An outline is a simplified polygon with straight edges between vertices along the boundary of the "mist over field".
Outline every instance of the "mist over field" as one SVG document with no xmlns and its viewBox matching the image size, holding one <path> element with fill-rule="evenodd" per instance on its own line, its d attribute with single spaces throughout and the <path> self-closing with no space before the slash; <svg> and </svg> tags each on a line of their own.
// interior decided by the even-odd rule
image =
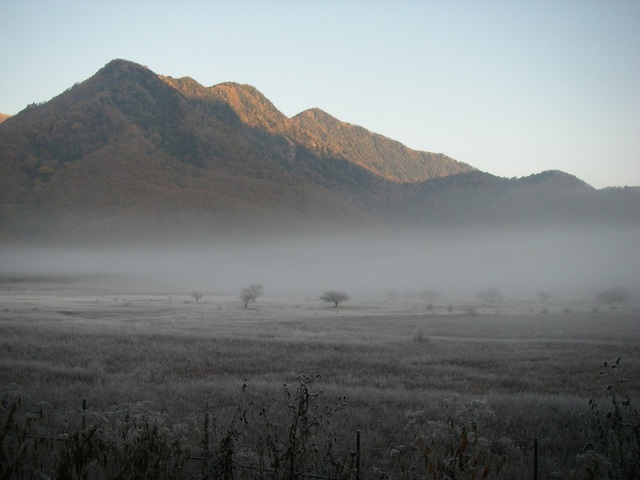
<svg viewBox="0 0 640 480">
<path fill-rule="evenodd" d="M 604 385 L 614 385 L 613 398 L 638 397 L 638 305 L 640 281 L 640 230 L 581 228 L 447 228 L 396 233 L 252 236 L 173 243 L 159 240 L 145 244 L 109 244 L 5 245 L 0 248 L 0 384 L 3 394 L 26 399 L 22 411 L 27 419 L 43 418 L 31 413 L 44 402 L 52 407 L 45 431 L 66 432 L 94 421 L 110 453 L 129 446 L 120 425 L 126 425 L 131 411 L 143 419 L 161 420 L 161 432 L 175 432 L 184 451 L 216 457 L 221 436 L 237 423 L 241 424 L 234 463 L 252 466 L 246 458 L 262 459 L 263 450 L 253 451 L 264 437 L 290 439 L 292 393 L 304 391 L 294 379 L 314 378 L 313 401 L 323 402 L 308 412 L 325 412 L 337 397 L 341 405 L 331 429 L 338 458 L 350 458 L 356 431 L 366 436 L 362 467 L 367 479 L 390 471 L 388 478 L 401 478 L 396 451 L 430 436 L 434 453 L 450 451 L 470 424 L 483 449 L 474 454 L 484 462 L 504 466 L 502 478 L 519 478 L 532 467 L 539 446 L 541 478 L 568 478 L 591 467 L 591 458 L 581 453 L 587 439 L 578 429 L 596 438 L 597 430 L 591 404 L 610 405 Z M 240 299 L 241 290 L 260 282 L 265 292 L 247 308 Z M 351 299 L 337 308 L 318 297 L 326 290 L 344 291 Z M 49 448 L 36 448 L 54 466 L 69 444 L 56 442 Z M 203 467 L 193 456 L 175 478 L 194 478 Z M 246 386 L 252 400 L 247 423 L 236 421 Z M 423 448 L 406 450 L 406 463 L 424 469 Z M 608 424 L 632 426 L 625 410 Z M 31 445 L 31 437 L 16 435 L 10 445 Z M 220 429 L 208 425 L 208 408 Z M 174 448 L 173 436 L 157 439 Z M 625 292 L 610 302 L 606 292 Z M 36 438 L 40 423 L 26 432 Z M 321 456 L 325 448 L 307 448 Z M 116 454 L 109 467 L 123 461 Z M 273 436 L 273 424 L 284 433 Z M 488 298 L 493 288 L 501 295 Z"/>
<path fill-rule="evenodd" d="M 599 289 L 621 286 L 636 296 L 640 287 L 640 230 L 624 229 L 546 227 L 515 230 L 464 228 L 406 232 L 402 234 L 361 234 L 287 237 L 247 238 L 236 241 L 195 241 L 190 243 L 101 247 L 61 245 L 50 247 L 26 246 L 1 246 L 0 277 L 92 276 L 110 279 L 109 287 L 115 290 L 152 291 L 162 293 L 187 293 L 195 289 L 206 294 L 236 293 L 240 288 L 256 282 L 264 284 L 265 294 L 315 296 L 324 289 L 342 289 L 354 295 L 381 295 L 391 290 L 403 294 L 432 290 L 450 298 L 474 296 L 480 289 L 497 288 L 505 295 L 532 297 L 539 290 L 572 295 L 591 295 Z"/>
</svg>

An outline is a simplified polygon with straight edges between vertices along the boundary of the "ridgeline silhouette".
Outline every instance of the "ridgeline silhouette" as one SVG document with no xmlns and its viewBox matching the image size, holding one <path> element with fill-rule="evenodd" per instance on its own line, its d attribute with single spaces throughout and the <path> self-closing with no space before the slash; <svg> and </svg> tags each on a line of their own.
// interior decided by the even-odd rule
<svg viewBox="0 0 640 480">
<path fill-rule="evenodd" d="M 229 82 L 206 88 L 189 77 L 179 79 L 158 75 L 147 68 L 125 60 L 113 60 L 91 77 L 43 104 L 34 104 L 0 123 L 0 239 L 93 238 L 140 238 L 153 234 L 182 236 L 201 235 L 212 236 L 291 231 L 374 228 L 391 229 L 407 226 L 479 223 L 524 224 L 555 221 L 582 224 L 593 222 L 637 224 L 640 217 L 640 189 L 631 187 L 597 190 L 565 172 L 550 171 L 515 180 L 497 177 L 440 154 L 413 150 L 396 141 L 339 120 L 318 109 L 309 109 L 289 119 L 254 87 Z"/>
</svg>

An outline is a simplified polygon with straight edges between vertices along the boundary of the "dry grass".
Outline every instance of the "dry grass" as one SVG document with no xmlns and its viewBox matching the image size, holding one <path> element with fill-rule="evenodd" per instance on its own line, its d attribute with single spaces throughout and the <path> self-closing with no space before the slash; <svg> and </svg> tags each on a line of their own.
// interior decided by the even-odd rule
<svg viewBox="0 0 640 480">
<path fill-rule="evenodd" d="M 314 299 L 264 298 L 245 311 L 237 297 L 205 295 L 197 304 L 190 295 L 133 295 L 120 292 L 96 290 L 84 291 L 73 286 L 19 285 L 5 284 L 0 301 L 0 385 L 18 384 L 21 392 L 35 403 L 43 399 L 59 409 L 78 409 L 84 397 L 92 409 L 100 410 L 127 403 L 150 401 L 153 409 L 168 414 L 175 422 L 198 426 L 210 390 L 210 407 L 222 418 L 235 410 L 243 383 L 266 404 L 279 398 L 283 382 L 293 382 L 301 373 L 323 376 L 317 385 L 329 400 L 346 394 L 348 407 L 341 413 L 339 437 L 351 447 L 357 429 L 363 432 L 363 466 L 369 473 L 384 472 L 395 475 L 395 454 L 418 422 L 426 434 L 436 432 L 449 417 L 476 423 L 482 435 L 509 454 L 508 472 L 530 471 L 533 438 L 540 438 L 542 479 L 555 472 L 564 477 L 576 468 L 576 453 L 584 441 L 579 435 L 580 414 L 588 411 L 588 398 L 603 396 L 603 385 L 598 373 L 604 361 L 622 356 L 626 376 L 637 379 L 640 368 L 640 315 L 630 308 L 592 313 L 589 305 L 550 305 L 543 314 L 535 304 L 509 304 L 496 308 L 479 308 L 473 316 L 466 314 L 462 304 L 451 310 L 439 304 L 429 308 L 417 302 L 353 300 L 335 310 Z M 632 395 L 639 397 L 636 383 Z"/>
</svg>

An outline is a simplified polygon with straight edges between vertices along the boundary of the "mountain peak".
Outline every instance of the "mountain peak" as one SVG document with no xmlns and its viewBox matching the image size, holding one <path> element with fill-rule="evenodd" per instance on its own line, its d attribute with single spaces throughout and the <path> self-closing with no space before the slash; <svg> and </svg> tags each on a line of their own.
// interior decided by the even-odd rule
<svg viewBox="0 0 640 480">
<path fill-rule="evenodd" d="M 157 79 L 158 76 L 147 67 L 137 63 L 121 59 L 117 59 L 109 62 L 93 76 L 86 81 L 91 82 L 109 82 L 115 84 L 124 81 L 144 82 L 152 79 Z"/>
<path fill-rule="evenodd" d="M 117 72 L 134 71 L 139 70 L 143 70 L 151 72 L 147 67 L 132 61 L 127 60 L 123 59 L 114 59 L 109 62 L 101 69 L 96 74 L 112 74 Z"/>
<path fill-rule="evenodd" d="M 210 93 L 226 103 L 230 106 L 244 123 L 252 127 L 265 127 L 271 131 L 281 131 L 284 127 L 287 121 L 287 117 L 281 112 L 259 91 L 254 87 L 250 85 L 233 82 L 226 82 L 208 88 Z"/>
<path fill-rule="evenodd" d="M 293 118 L 297 118 L 301 119 L 306 118 L 312 118 L 318 121 L 329 121 L 340 122 L 339 120 L 321 109 L 316 107 L 312 107 L 301 112 L 294 116 Z"/>
<path fill-rule="evenodd" d="M 524 183 L 534 185 L 544 184 L 567 188 L 578 189 L 586 188 L 587 189 L 594 189 L 590 185 L 573 175 L 559 170 L 548 170 L 520 179 Z"/>
<path fill-rule="evenodd" d="M 297 140 L 308 146 L 314 151 L 340 158 L 344 158 L 377 175 L 395 183 L 419 183 L 437 177 L 462 173 L 474 170 L 471 166 L 456 161 L 442 154 L 412 150 L 401 143 L 379 134 L 372 133 L 363 127 L 341 121 L 318 108 L 310 108 L 293 117 L 290 122 L 290 130 Z"/>
<path fill-rule="evenodd" d="M 248 126 L 265 128 L 270 131 L 282 131 L 288 118 L 276 108 L 264 95 L 251 85 L 232 82 L 225 82 L 206 88 L 190 77 L 184 77 L 177 79 L 166 76 L 159 76 L 160 79 L 189 99 L 219 102 L 231 108 L 241 121 Z"/>
</svg>

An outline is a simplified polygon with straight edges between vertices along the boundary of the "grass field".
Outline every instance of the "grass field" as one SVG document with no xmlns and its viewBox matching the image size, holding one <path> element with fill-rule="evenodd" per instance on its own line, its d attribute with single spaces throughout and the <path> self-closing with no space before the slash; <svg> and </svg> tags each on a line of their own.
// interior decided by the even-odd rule
<svg viewBox="0 0 640 480">
<path fill-rule="evenodd" d="M 611 403 L 606 389 L 614 380 L 613 389 L 625 388 L 636 408 L 640 392 L 640 311 L 629 304 L 614 309 L 591 302 L 542 304 L 534 300 L 505 301 L 497 305 L 478 305 L 472 310 L 463 300 L 443 299 L 428 303 L 415 298 L 354 298 L 335 309 L 313 298 L 262 297 L 245 310 L 236 295 L 205 294 L 198 303 L 187 293 L 133 293 L 133 288 L 79 281 L 60 282 L 50 279 L 39 281 L 6 281 L 0 284 L 0 385 L 32 407 L 46 401 L 53 413 L 44 427 L 50 435 L 81 423 L 83 398 L 92 414 L 136 407 L 152 415 L 162 415 L 166 425 L 183 428 L 181 433 L 192 452 L 200 452 L 205 412 L 211 412 L 218 425 L 230 425 L 244 398 L 251 398 L 252 406 L 270 411 L 273 424 L 287 424 L 287 391 L 295 390 L 299 375 L 309 375 L 320 408 L 337 404 L 331 425 L 337 454 L 347 457 L 354 448 L 357 430 L 362 432 L 362 470 L 364 478 L 428 477 L 416 439 L 449 446 L 459 441 L 463 427 L 476 429 L 476 456 L 491 464 L 505 458 L 501 478 L 533 478 L 533 444 L 538 439 L 540 478 L 579 478 L 590 458 L 578 455 L 587 440 L 579 428 L 591 418 L 589 400 L 594 399 L 604 408 Z M 266 426 L 255 411 L 238 443 L 249 462 L 251 446 L 247 433 Z M 616 370 L 603 367 L 605 361 L 612 363 L 622 356 Z"/>
</svg>

